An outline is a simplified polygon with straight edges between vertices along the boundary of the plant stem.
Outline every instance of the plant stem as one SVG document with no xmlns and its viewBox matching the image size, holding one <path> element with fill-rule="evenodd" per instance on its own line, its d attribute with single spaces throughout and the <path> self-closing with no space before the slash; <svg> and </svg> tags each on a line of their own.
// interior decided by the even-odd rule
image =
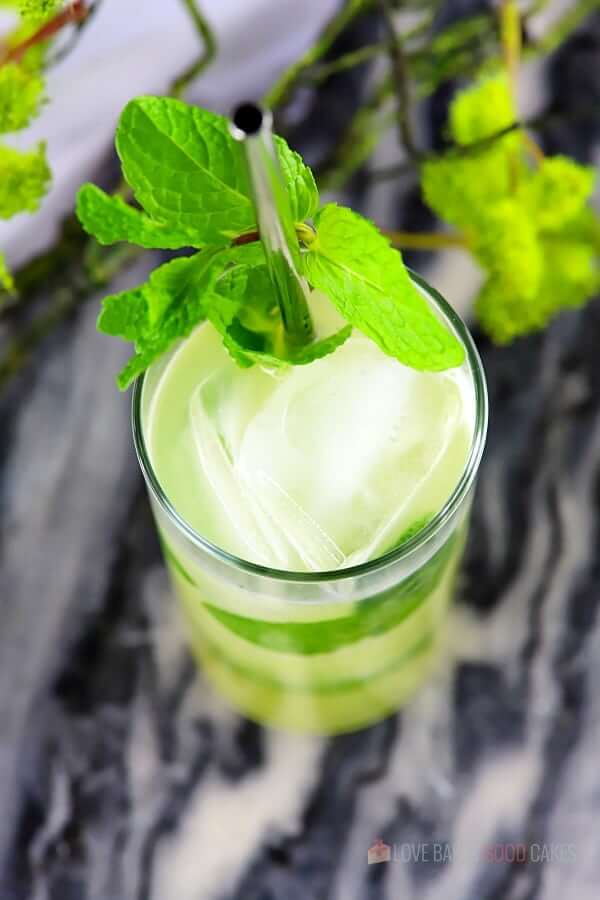
<svg viewBox="0 0 600 900">
<path fill-rule="evenodd" d="M 393 94 L 393 85 L 389 76 L 385 75 L 376 86 L 367 102 L 359 109 L 350 122 L 349 126 L 326 163 L 315 172 L 321 189 L 335 190 L 341 188 L 369 157 L 375 148 L 383 132 L 395 121 L 396 115 L 387 116 L 382 113 L 383 106 Z"/>
<path fill-rule="evenodd" d="M 343 72 L 360 65 L 390 50 L 390 43 L 389 39 L 353 50 L 329 62 L 324 62 L 307 71 L 305 81 L 313 85 L 318 85 L 333 75 Z M 423 20 L 403 35 L 403 42 L 405 46 L 415 38 L 420 36 L 431 27 L 431 16 L 426 16 Z M 409 60 L 411 55 L 407 54 Z"/>
<path fill-rule="evenodd" d="M 391 231 L 382 229 L 382 233 L 388 236 L 394 246 L 407 249 L 416 250 L 431 250 L 451 248 L 467 248 L 467 243 L 466 239 L 463 235 L 459 234 L 441 232 L 425 233 L 415 233 L 400 231 Z"/>
<path fill-rule="evenodd" d="M 389 237 L 392 243 L 396 246 L 408 249 L 423 250 L 450 248 L 467 248 L 467 239 L 462 234 L 449 232 L 417 233 L 381 229 L 382 233 Z M 237 236 L 232 242 L 232 246 L 238 246 L 258 241 L 260 236 L 257 230 Z M 311 244 L 310 236 L 306 233 L 307 226 L 301 226 L 298 230 L 305 243 Z"/>
<path fill-rule="evenodd" d="M 580 25 L 589 14 L 598 9 L 598 0 L 580 0 L 573 5 L 549 27 L 541 38 L 533 43 L 530 48 L 526 49 L 523 57 L 527 58 L 552 52 L 569 37 L 572 32 Z"/>
<path fill-rule="evenodd" d="M 526 149 L 536 164 L 540 164 L 545 160 L 545 155 L 542 149 L 532 136 L 527 131 L 523 131 L 522 138 Z"/>
<path fill-rule="evenodd" d="M 232 242 L 232 246 L 240 246 L 255 242 L 257 242 L 260 238 L 259 232 L 257 230 L 253 230 L 253 231 L 242 234 L 236 237 Z"/>
<path fill-rule="evenodd" d="M 77 23 L 74 32 L 64 44 L 56 50 L 48 54 L 45 63 L 46 68 L 48 69 L 58 64 L 70 54 L 76 47 L 85 31 L 91 24 L 94 18 L 102 4 L 103 0 L 92 0 L 92 4 L 88 6 L 88 15 Z"/>
<path fill-rule="evenodd" d="M 410 159 L 417 159 L 419 155 L 412 129 L 411 116 L 411 103 L 408 66 L 403 41 L 396 27 L 393 14 L 388 0 L 378 0 L 379 5 L 389 34 L 389 52 L 397 97 L 397 126 L 400 143 L 405 149 Z"/>
<path fill-rule="evenodd" d="M 390 45 L 388 40 L 377 43 L 368 45 L 349 52 L 329 62 L 322 63 L 312 70 L 307 71 L 306 81 L 315 86 L 320 84 L 325 81 L 333 75 L 343 72 L 360 65 L 378 56 L 389 49 Z"/>
<path fill-rule="evenodd" d="M 195 0 L 182 0 L 185 7 L 203 44 L 203 50 L 197 60 L 193 63 L 176 78 L 171 87 L 171 94 L 176 97 L 180 97 L 192 81 L 200 75 L 214 59 L 218 49 L 215 35 L 207 20 Z"/>
<path fill-rule="evenodd" d="M 89 15 L 89 8 L 84 0 L 74 0 L 70 4 L 45 23 L 30 36 L 14 46 L 0 48 L 0 67 L 12 62 L 19 62 L 31 48 L 52 38 L 67 25 L 81 22 Z"/>
<path fill-rule="evenodd" d="M 286 103 L 298 82 L 306 71 L 312 66 L 316 64 L 330 48 L 338 36 L 353 20 L 360 13 L 367 9 L 371 4 L 373 0 L 344 0 L 342 7 L 334 17 L 329 21 L 312 47 L 283 73 L 279 79 L 263 98 L 263 104 L 269 108 L 279 107 Z"/>
<path fill-rule="evenodd" d="M 532 0 L 532 2 L 528 8 L 524 11 L 522 15 L 522 21 L 527 22 L 532 18 L 544 9 L 548 4 L 548 0 Z"/>
<path fill-rule="evenodd" d="M 426 156 L 422 156 L 420 162 L 451 157 L 460 157 L 469 155 L 485 149 L 503 137 L 517 130 L 536 127 L 546 121 L 546 117 L 540 116 L 526 122 L 514 122 L 485 137 L 467 144 L 451 146 L 444 154 L 430 154 Z M 414 163 L 410 161 L 403 162 L 375 170 L 368 175 L 371 181 L 385 181 L 414 172 L 415 167 Z"/>
<path fill-rule="evenodd" d="M 376 146 L 381 134 L 396 118 L 390 119 L 382 114 L 382 108 L 394 94 L 394 79 L 386 74 L 380 81 L 365 105 L 358 110 L 327 161 L 318 171 L 320 187 L 335 190 L 341 188 L 369 157 Z M 426 97 L 447 80 L 471 73 L 478 64 L 472 52 L 474 41 L 478 48 L 483 40 L 481 32 L 485 21 L 482 16 L 474 16 L 462 25 L 466 30 L 465 43 L 455 42 L 449 47 L 445 47 L 442 34 L 424 49 L 417 49 L 406 55 L 410 71 L 417 82 L 421 82 L 419 93 L 420 98 Z M 414 170 L 414 160 L 392 169 L 402 175 Z M 459 65 L 466 52 L 468 56 L 468 65 Z M 426 66 L 434 73 L 427 79 L 424 74 Z M 452 59 L 456 61 L 453 66 L 447 65 Z M 408 35 L 416 34 L 417 29 L 413 29 Z M 416 26 L 420 32 L 423 26 Z M 389 41 L 384 45 L 389 48 Z"/>
<path fill-rule="evenodd" d="M 451 157 L 460 157 L 481 151 L 503 137 L 517 130 L 532 127 L 540 123 L 542 117 L 531 120 L 529 123 L 514 122 L 487 136 L 471 143 L 462 145 L 455 145 L 451 147 L 443 154 L 431 154 L 421 157 L 420 163 L 432 160 Z M 405 161 L 400 163 L 377 169 L 369 173 L 369 180 L 376 182 L 390 180 L 414 172 L 415 164 L 411 161 Z"/>
<path fill-rule="evenodd" d="M 521 20 L 519 10 L 515 0 L 503 0 L 500 10 L 501 34 L 501 40 L 504 60 L 507 71 L 513 104 L 516 111 L 518 104 L 518 79 L 519 69 L 522 52 L 522 43 Z M 523 129 L 522 134 L 523 144 L 534 161 L 538 164 L 544 159 L 544 153 L 533 138 Z M 511 169 L 511 182 L 516 186 L 518 179 L 518 161 L 513 158 Z"/>
<path fill-rule="evenodd" d="M 519 11 L 515 0 L 502 0 L 500 8 L 500 22 L 502 54 L 507 73 L 514 106 L 517 106 L 517 86 L 521 49 L 521 25 Z"/>
<path fill-rule="evenodd" d="M 376 124 L 380 116 L 380 109 L 393 92 L 393 85 L 389 79 L 379 87 L 376 96 L 358 111 L 326 164 L 321 168 L 319 181 L 321 186 L 333 189 L 339 189 L 368 158 L 377 143 L 377 134 L 382 128 Z M 446 81 L 471 74 L 475 70 L 472 53 L 466 53 L 474 39 L 472 35 L 464 44 L 460 44 L 437 56 L 432 46 L 406 54 L 410 70 L 425 86 L 419 90 L 419 97 L 425 97 Z M 575 7 L 559 18 L 540 40 L 523 47 L 522 58 L 527 61 L 552 51 L 574 31 L 592 10 L 597 8 L 598 0 L 579 0 Z M 382 180 L 404 175 L 415 167 L 410 164 L 402 163 L 373 173 L 374 180 Z M 517 123 L 467 148 L 460 148 L 458 152 L 476 151 L 496 139 L 520 127 L 532 127 L 533 123 L 523 125 Z M 443 74 L 432 79 L 425 78 L 425 67 L 433 68 L 434 72 L 442 66 Z M 443 63 L 456 57 L 456 64 L 448 68 Z M 480 16 L 473 18 L 473 31 L 479 22 Z M 482 35 L 476 39 L 479 44 L 484 40 Z M 534 152 L 531 144 L 528 152 Z M 369 138 L 368 129 L 373 129 Z M 440 42 L 441 35 L 436 40 Z"/>
</svg>

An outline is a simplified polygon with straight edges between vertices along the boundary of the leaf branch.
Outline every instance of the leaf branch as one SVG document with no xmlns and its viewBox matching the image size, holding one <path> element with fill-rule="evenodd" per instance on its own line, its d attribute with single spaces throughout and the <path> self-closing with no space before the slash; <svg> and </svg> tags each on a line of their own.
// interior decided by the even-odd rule
<svg viewBox="0 0 600 900">
<path fill-rule="evenodd" d="M 411 101 L 409 81 L 409 70 L 404 48 L 404 43 L 396 27 L 389 0 L 378 0 L 379 5 L 389 34 L 389 53 L 397 98 L 397 125 L 400 142 L 404 147 L 410 158 L 416 159 L 419 155 L 412 129 L 411 114 Z"/>
<path fill-rule="evenodd" d="M 367 45 L 348 52 L 330 62 L 324 62 L 307 71 L 304 80 L 312 85 L 316 86 L 327 80 L 332 76 L 349 70 L 373 59 L 390 49 L 389 41 L 382 41 L 377 43 Z"/>
<path fill-rule="evenodd" d="M 5 45 L 0 50 L 0 67 L 12 62 L 19 62 L 31 48 L 52 38 L 68 25 L 80 23 L 89 15 L 90 10 L 85 0 L 73 0 L 66 7 L 45 23 L 26 39 L 11 47 Z"/>
<path fill-rule="evenodd" d="M 578 2 L 569 5 L 566 12 L 560 16 L 556 20 L 539 39 L 532 41 L 530 46 L 524 51 L 524 58 L 528 59 L 534 56 L 551 53 L 567 39 L 591 13 L 598 10 L 598 0 L 578 0 Z"/>
<path fill-rule="evenodd" d="M 171 87 L 171 94 L 176 97 L 180 97 L 191 83 L 209 66 L 216 56 L 218 47 L 215 35 L 210 25 L 201 10 L 196 0 L 182 0 L 197 33 L 203 45 L 203 50 L 198 58 L 176 78 Z"/>
<path fill-rule="evenodd" d="M 518 79 L 522 50 L 522 32 L 521 19 L 516 0 L 502 0 L 500 11 L 501 44 L 504 62 L 506 69 L 514 108 L 517 109 L 518 101 Z M 535 162 L 540 163 L 544 158 L 543 152 L 537 143 L 524 129 L 522 135 L 523 144 Z M 513 181 L 517 176 L 513 174 Z"/>
<path fill-rule="evenodd" d="M 375 58 L 390 50 L 390 43 L 389 38 L 345 53 L 329 62 L 322 62 L 308 69 L 301 81 L 317 86 L 332 76 L 349 70 L 370 61 Z M 405 47 L 416 39 L 426 34 L 431 26 L 432 17 L 429 13 L 417 25 L 407 31 L 403 36 L 403 42 Z M 413 57 L 424 57 L 424 53 L 420 52 L 416 54 L 407 54 L 409 59 Z"/>
<path fill-rule="evenodd" d="M 353 20 L 356 16 L 364 11 L 372 4 L 372 0 L 345 0 L 340 10 L 327 24 L 312 47 L 283 73 L 279 79 L 263 98 L 264 105 L 271 108 L 279 107 L 285 104 L 291 95 L 297 83 L 308 69 L 313 66 L 325 55 L 339 35 Z"/>
</svg>

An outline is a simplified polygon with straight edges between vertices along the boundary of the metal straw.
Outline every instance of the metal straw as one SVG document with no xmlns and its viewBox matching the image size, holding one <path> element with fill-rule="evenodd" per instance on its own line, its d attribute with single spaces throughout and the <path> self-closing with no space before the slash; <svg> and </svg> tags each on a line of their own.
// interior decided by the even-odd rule
<svg viewBox="0 0 600 900">
<path fill-rule="evenodd" d="M 298 346 L 308 343 L 314 334 L 307 299 L 308 286 L 299 273 L 300 250 L 286 186 L 281 171 L 273 138 L 271 113 L 253 104 L 242 104 L 235 111 L 232 118 L 231 131 L 233 137 L 241 143 L 247 163 L 258 228 L 270 276 L 277 296 L 286 337 L 290 345 Z"/>
</svg>

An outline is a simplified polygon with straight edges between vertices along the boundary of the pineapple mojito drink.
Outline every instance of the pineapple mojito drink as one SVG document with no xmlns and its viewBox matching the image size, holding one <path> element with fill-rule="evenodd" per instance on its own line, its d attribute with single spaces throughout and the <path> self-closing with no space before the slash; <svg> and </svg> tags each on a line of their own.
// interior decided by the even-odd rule
<svg viewBox="0 0 600 900">
<path fill-rule="evenodd" d="M 143 452 L 158 489 L 179 521 L 179 525 L 154 496 L 154 506 L 164 551 L 183 610 L 191 644 L 206 673 L 233 704 L 254 719 L 297 730 L 330 733 L 358 728 L 395 710 L 420 683 L 434 661 L 462 547 L 468 497 L 441 529 L 432 527 L 465 473 L 475 439 L 476 395 L 471 356 L 459 367 L 436 373 L 413 370 L 385 354 L 358 330 L 334 353 L 307 366 L 241 368 L 229 357 L 212 325 L 206 322 L 148 373 L 138 395 Z M 309 305 L 317 330 L 330 331 L 336 315 L 327 298 L 313 291 Z M 196 537 L 216 548 L 221 560 L 197 545 Z M 371 571 L 368 566 L 388 555 L 392 561 Z M 238 571 L 226 557 L 245 562 Z"/>
</svg>

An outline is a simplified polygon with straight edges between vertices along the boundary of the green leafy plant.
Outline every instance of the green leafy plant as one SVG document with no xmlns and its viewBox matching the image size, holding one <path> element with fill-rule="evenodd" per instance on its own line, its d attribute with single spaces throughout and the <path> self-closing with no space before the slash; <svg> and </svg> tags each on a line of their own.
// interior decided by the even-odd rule
<svg viewBox="0 0 600 900">
<path fill-rule="evenodd" d="M 423 163 L 422 184 L 425 200 L 444 221 L 460 229 L 465 246 L 471 251 L 486 274 L 486 280 L 476 300 L 475 309 L 480 322 L 493 339 L 501 343 L 545 326 L 559 310 L 581 305 L 600 289 L 598 261 L 600 221 L 588 203 L 594 189 L 595 171 L 563 156 L 547 158 L 534 151 L 520 130 L 507 130 L 516 119 L 506 74 L 487 75 L 456 97 L 450 107 L 449 130 L 452 139 L 458 147 L 472 145 L 473 151 L 460 157 L 455 153 Z M 507 133 L 493 141 L 488 140 L 505 129 Z"/>
<path fill-rule="evenodd" d="M 134 342 L 136 353 L 118 377 L 118 385 L 124 389 L 177 339 L 187 336 L 199 322 L 208 319 L 223 337 L 224 345 L 239 365 L 248 366 L 261 362 L 273 365 L 307 364 L 334 350 L 349 336 L 353 326 L 361 329 L 387 353 L 416 368 L 437 370 L 461 364 L 464 354 L 461 344 L 434 316 L 408 276 L 399 254 L 370 222 L 350 210 L 330 204 L 319 210 L 319 194 L 311 171 L 281 137 L 275 141 L 303 253 L 301 257 L 303 273 L 311 285 L 326 293 L 348 324 L 334 334 L 294 350 L 288 349 L 260 245 L 244 160 L 224 118 L 174 99 L 147 97 L 129 102 L 121 116 L 115 142 L 126 180 L 141 210 L 88 184 L 79 191 L 77 212 L 84 229 L 104 243 L 128 240 L 150 248 L 198 248 L 201 252 L 172 261 L 155 270 L 146 284 L 106 299 L 98 323 L 99 330 Z M 314 229 L 304 221 L 313 217 Z"/>
<path fill-rule="evenodd" d="M 56 19 L 55 14 L 63 4 L 57 0 L 3 0 L 0 5 L 14 8 L 18 15 L 18 23 L 0 50 L 0 135 L 10 135 L 25 129 L 39 112 L 46 100 L 44 70 L 48 45 L 51 38 L 66 22 L 80 19 L 84 11 L 83 4 L 73 4 Z M 49 186 L 51 177 L 44 142 L 25 152 L 0 141 L 0 218 L 7 219 L 21 212 L 35 213 Z M 0 285 L 9 292 L 14 290 L 14 282 L 3 257 L 0 253 Z"/>
</svg>

